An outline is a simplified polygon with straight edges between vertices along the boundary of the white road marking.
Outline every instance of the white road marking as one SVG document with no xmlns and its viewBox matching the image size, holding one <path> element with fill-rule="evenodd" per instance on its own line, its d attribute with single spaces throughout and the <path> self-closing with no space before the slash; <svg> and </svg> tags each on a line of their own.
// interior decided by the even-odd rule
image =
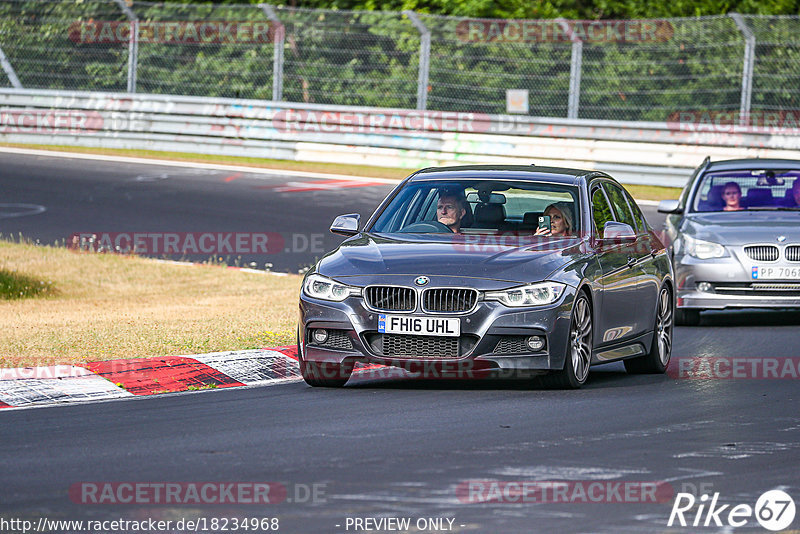
<svg viewBox="0 0 800 534">
<path fill-rule="evenodd" d="M 213 368 L 239 382 L 250 385 L 272 384 L 276 383 L 302 380 L 297 362 L 280 352 L 271 350 L 244 350 L 246 351 L 223 352 L 187 356 Z"/>
<path fill-rule="evenodd" d="M 55 366 L 20 369 L 11 369 L 3 370 L 3 379 L 0 379 L 0 401 L 15 407 L 22 407 L 37 404 L 63 403 L 129 397 L 133 395 L 109 381 L 81 367 L 69 366 Z"/>
<path fill-rule="evenodd" d="M 371 177 L 363 177 L 338 174 L 310 172 L 306 171 L 282 170 L 235 165 L 164 160 L 144 158 L 77 153 L 7 147 L 0 147 L 0 153 L 8 153 L 46 157 L 53 157 L 99 161 L 166 166 L 199 169 L 212 169 L 230 171 L 230 170 L 259 175 L 303 177 L 329 179 L 378 182 L 390 184 L 396 184 L 400 180 Z"/>
<path fill-rule="evenodd" d="M 651 473 L 646 469 L 608 469 L 597 467 L 564 467 L 540 465 L 525 467 L 507 467 L 490 471 L 494 475 L 500 476 L 523 477 L 535 480 L 609 480 L 621 478 L 625 476 Z"/>
<path fill-rule="evenodd" d="M 37 215 L 43 213 L 48 209 L 44 206 L 35 204 L 15 203 L 0 203 L 0 219 L 26 216 Z"/>
<path fill-rule="evenodd" d="M 8 147 L 0 147 L 0 153 L 6 153 L 75 159 L 83 159 L 88 160 L 178 167 L 200 169 L 232 170 L 250 174 L 271 176 L 286 176 L 340 180 L 345 179 L 366 182 L 377 182 L 389 184 L 397 184 L 401 180 L 372 177 L 364 177 L 340 174 L 287 170 L 268 169 L 248 166 L 207 163 L 164 160 L 145 158 L 90 154 Z M 644 206 L 657 206 L 659 202 L 651 200 L 637 200 L 637 203 Z M 251 177 L 258 179 L 258 175 Z"/>
</svg>

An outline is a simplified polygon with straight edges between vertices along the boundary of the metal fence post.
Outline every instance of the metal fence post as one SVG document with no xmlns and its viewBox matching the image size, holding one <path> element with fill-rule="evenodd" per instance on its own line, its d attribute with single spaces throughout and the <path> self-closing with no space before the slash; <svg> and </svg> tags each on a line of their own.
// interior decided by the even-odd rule
<svg viewBox="0 0 800 534">
<path fill-rule="evenodd" d="M 746 127 L 750 121 L 755 54 L 756 39 L 752 31 L 739 13 L 730 13 L 729 15 L 734 21 L 741 32 L 745 40 L 745 46 L 743 64 L 741 98 L 739 124 Z"/>
<path fill-rule="evenodd" d="M 582 52 L 583 44 L 579 37 L 575 36 L 567 22 L 559 19 L 559 23 L 572 42 L 570 68 L 570 74 L 567 118 L 572 119 L 577 119 L 579 110 L 582 62 Z"/>
<path fill-rule="evenodd" d="M 23 87 L 16 74 L 16 73 L 7 57 L 4 53 L 1 46 L 0 49 L 0 63 L 12 86 L 16 89 L 22 89 Z"/>
<path fill-rule="evenodd" d="M 420 33 L 421 40 L 418 73 L 417 110 L 427 110 L 427 100 L 429 73 L 431 37 L 431 33 L 416 13 L 410 10 L 404 10 L 403 12 L 417 29 Z"/>
<path fill-rule="evenodd" d="M 127 17 L 130 25 L 129 40 L 128 67 L 127 92 L 132 93 L 136 93 L 137 77 L 138 53 L 139 31 L 138 18 L 124 0 L 114 0 Z"/>
<path fill-rule="evenodd" d="M 276 25 L 273 34 L 274 51 L 273 58 L 273 86 L 272 101 L 278 101 L 282 100 L 283 84 L 284 55 L 285 27 L 281 22 L 273 6 L 268 4 L 259 4 L 262 10 L 269 20 Z"/>
</svg>

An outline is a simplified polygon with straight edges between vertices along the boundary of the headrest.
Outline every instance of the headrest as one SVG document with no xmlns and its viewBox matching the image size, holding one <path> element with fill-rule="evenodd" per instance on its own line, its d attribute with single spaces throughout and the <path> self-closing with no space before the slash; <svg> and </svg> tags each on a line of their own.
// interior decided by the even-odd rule
<svg viewBox="0 0 800 534">
<path fill-rule="evenodd" d="M 476 204 L 474 216 L 476 222 L 485 223 L 499 223 L 504 221 L 505 217 L 505 207 L 501 204 L 482 204 Z"/>
<path fill-rule="evenodd" d="M 526 212 L 523 217 L 523 221 L 522 222 L 523 226 L 538 226 L 538 217 L 542 216 L 542 212 Z"/>
</svg>

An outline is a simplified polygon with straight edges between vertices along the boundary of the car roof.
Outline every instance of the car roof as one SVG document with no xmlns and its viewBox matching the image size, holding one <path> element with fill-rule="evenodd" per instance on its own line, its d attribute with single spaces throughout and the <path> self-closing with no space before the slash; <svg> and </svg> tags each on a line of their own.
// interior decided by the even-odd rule
<svg viewBox="0 0 800 534">
<path fill-rule="evenodd" d="M 567 185 L 576 185 L 584 181 L 587 176 L 595 174 L 602 174 L 595 171 L 556 167 L 548 167 L 517 165 L 472 165 L 466 166 L 434 167 L 423 169 L 410 176 L 409 181 L 418 182 L 432 180 L 474 179 L 486 179 L 534 181 L 542 181 Z"/>
<path fill-rule="evenodd" d="M 716 171 L 737 170 L 758 169 L 773 169 L 800 168 L 800 160 L 785 159 L 757 158 L 744 158 L 719 161 L 713 161 L 706 167 L 705 172 Z"/>
</svg>

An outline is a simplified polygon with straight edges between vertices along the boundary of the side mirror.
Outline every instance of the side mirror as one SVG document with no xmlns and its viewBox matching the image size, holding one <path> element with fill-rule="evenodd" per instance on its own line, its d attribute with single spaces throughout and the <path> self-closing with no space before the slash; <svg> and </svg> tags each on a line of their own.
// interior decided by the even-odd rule
<svg viewBox="0 0 800 534">
<path fill-rule="evenodd" d="M 605 222 L 603 233 L 603 241 L 607 240 L 619 242 L 632 241 L 636 239 L 636 234 L 633 228 L 627 224 L 613 221 Z"/>
<path fill-rule="evenodd" d="M 360 220 L 360 215 L 356 213 L 350 214 L 337 216 L 330 227 L 331 233 L 347 236 L 351 236 L 357 234 L 358 232 Z"/>
<path fill-rule="evenodd" d="M 679 214 L 683 212 L 678 200 L 661 200 L 658 205 L 657 210 L 659 213 L 674 214 Z"/>
</svg>

